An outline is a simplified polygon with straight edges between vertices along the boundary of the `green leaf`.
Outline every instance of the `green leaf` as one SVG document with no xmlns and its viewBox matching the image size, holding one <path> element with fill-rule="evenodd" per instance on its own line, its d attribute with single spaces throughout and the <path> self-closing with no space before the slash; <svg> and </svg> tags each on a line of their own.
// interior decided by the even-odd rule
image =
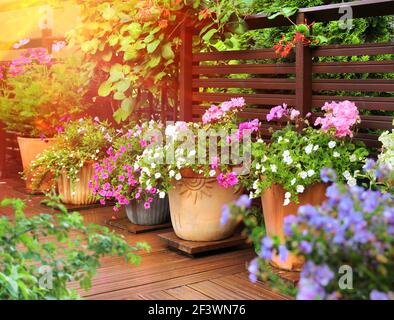
<svg viewBox="0 0 394 320">
<path fill-rule="evenodd" d="M 111 67 L 110 74 L 110 81 L 115 82 L 123 78 L 124 78 L 123 70 L 123 66 L 121 64 L 117 63 Z"/>
<path fill-rule="evenodd" d="M 127 61 L 133 61 L 137 59 L 138 57 L 138 51 L 135 47 L 131 46 L 127 49 L 127 50 L 124 55 L 124 60 Z"/>
<path fill-rule="evenodd" d="M 205 34 L 202 38 L 205 42 L 209 42 L 212 37 L 218 30 L 214 28 L 215 29 L 212 29 L 205 33 Z"/>
<path fill-rule="evenodd" d="M 170 60 L 175 58 L 175 55 L 173 49 L 172 51 L 172 47 L 171 43 L 166 43 L 162 48 L 162 57 L 167 60 Z"/>
<path fill-rule="evenodd" d="M 109 6 L 106 8 L 105 8 L 102 15 L 105 20 L 110 20 L 115 16 L 116 12 L 116 11 L 113 7 Z"/>
<path fill-rule="evenodd" d="M 156 50 L 159 45 L 161 41 L 158 39 L 156 40 L 151 43 L 147 45 L 147 51 L 148 53 L 152 53 Z"/>
<path fill-rule="evenodd" d="M 160 56 L 156 56 L 151 59 L 149 61 L 147 65 L 148 67 L 153 68 L 157 66 L 157 64 L 158 66 L 161 60 L 161 57 Z"/>
<path fill-rule="evenodd" d="M 119 37 L 120 36 L 116 35 L 112 34 L 114 35 L 109 36 L 108 40 L 108 44 L 111 46 L 115 46 L 119 41 Z"/>
<path fill-rule="evenodd" d="M 103 61 L 108 62 L 112 59 L 112 51 L 109 51 L 109 52 L 103 55 L 103 58 L 102 56 Z"/>
<path fill-rule="evenodd" d="M 113 115 L 115 120 L 117 123 L 121 123 L 123 121 L 127 120 L 127 119 L 131 114 L 132 113 L 134 100 L 131 98 L 127 98 L 123 100 L 121 104 L 121 107 L 115 111 Z"/>
<path fill-rule="evenodd" d="M 131 82 L 129 79 L 124 79 L 115 84 L 114 88 L 119 92 L 124 92 L 129 89 Z"/>
<path fill-rule="evenodd" d="M 109 80 L 102 82 L 98 90 L 98 92 L 99 96 L 104 97 L 106 97 L 111 93 L 112 89 L 112 84 Z"/>
</svg>

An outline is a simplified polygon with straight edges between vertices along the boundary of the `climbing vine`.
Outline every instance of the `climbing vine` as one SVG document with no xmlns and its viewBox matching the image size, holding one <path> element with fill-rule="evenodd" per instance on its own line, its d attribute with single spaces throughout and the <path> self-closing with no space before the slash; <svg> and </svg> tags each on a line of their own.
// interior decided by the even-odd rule
<svg viewBox="0 0 394 320">
<path fill-rule="evenodd" d="M 182 25 L 190 23 L 199 34 L 196 47 L 203 46 L 209 49 L 225 45 L 221 38 L 226 38 L 226 33 L 242 32 L 242 20 L 239 16 L 243 1 L 237 0 L 216 1 L 162 0 L 127 1 L 121 0 L 104 1 L 87 0 L 74 0 L 81 6 L 81 23 L 69 37 L 69 41 L 85 53 L 88 59 L 95 62 L 97 74 L 101 74 L 99 81 L 98 95 L 102 97 L 112 97 L 117 108 L 114 114 L 115 121 L 120 122 L 125 120 L 138 108 L 156 107 L 156 114 L 162 106 L 163 101 L 171 107 L 176 109 L 177 103 L 178 54 L 181 43 L 180 32 Z"/>
</svg>

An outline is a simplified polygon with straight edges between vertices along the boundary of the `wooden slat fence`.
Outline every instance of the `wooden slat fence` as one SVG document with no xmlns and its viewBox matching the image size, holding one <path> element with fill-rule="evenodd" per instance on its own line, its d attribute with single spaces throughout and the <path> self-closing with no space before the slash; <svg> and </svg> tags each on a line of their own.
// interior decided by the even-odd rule
<svg viewBox="0 0 394 320">
<path fill-rule="evenodd" d="M 374 74 L 394 73 L 394 43 L 370 43 L 354 45 L 328 45 L 312 49 L 299 43 L 296 48 L 294 56 L 286 62 L 276 56 L 273 49 L 261 49 L 238 51 L 214 52 L 192 52 L 191 44 L 191 36 L 183 38 L 186 43 L 183 51 L 180 78 L 183 82 L 181 95 L 179 120 L 198 120 L 210 104 L 222 102 L 234 97 L 244 97 L 249 107 L 242 115 L 245 119 L 258 118 L 263 121 L 263 132 L 267 132 L 268 125 L 265 121 L 266 114 L 271 107 L 285 103 L 300 110 L 304 116 L 311 111 L 313 119 L 320 115 L 314 112 L 327 101 L 340 101 L 347 100 L 354 101 L 363 114 L 359 133 L 357 137 L 371 147 L 378 147 L 377 134 L 372 131 L 391 129 L 394 112 L 394 79 L 375 79 Z M 366 17 L 390 15 L 394 14 L 394 1 L 380 0 L 366 0 L 348 3 L 301 9 L 294 18 L 300 23 L 306 19 L 310 22 L 326 22 L 339 19 L 341 15 L 337 11 L 344 5 L 352 7 L 354 17 Z M 288 21 L 281 18 L 270 20 L 264 15 L 248 16 L 246 21 L 251 29 L 288 25 Z M 349 57 L 369 55 L 373 57 L 368 61 L 328 62 L 319 62 L 320 57 Z M 332 75 L 344 74 L 357 74 L 360 79 L 347 79 L 343 76 L 338 79 L 331 79 Z M 392 55 L 388 60 L 374 59 L 379 55 Z M 242 89 L 244 93 L 234 93 L 233 89 Z M 184 26 L 184 33 L 191 32 L 189 27 Z M 387 113 L 380 116 L 378 111 L 383 111 Z M 237 59 L 239 63 L 234 64 Z"/>
</svg>

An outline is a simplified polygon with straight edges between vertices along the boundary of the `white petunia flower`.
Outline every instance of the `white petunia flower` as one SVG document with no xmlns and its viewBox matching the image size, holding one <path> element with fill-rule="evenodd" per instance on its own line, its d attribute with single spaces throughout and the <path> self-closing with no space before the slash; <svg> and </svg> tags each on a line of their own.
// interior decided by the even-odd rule
<svg viewBox="0 0 394 320">
<path fill-rule="evenodd" d="M 216 170 L 211 170 L 209 173 L 209 175 L 210 177 L 214 177 L 216 174 Z"/>
<path fill-rule="evenodd" d="M 155 175 L 155 178 L 158 179 L 161 177 L 161 173 L 159 172 L 158 171 Z"/>
<path fill-rule="evenodd" d="M 332 149 L 336 146 L 336 142 L 334 141 L 330 141 L 328 144 L 329 148 Z"/>
<path fill-rule="evenodd" d="M 156 168 L 156 164 L 154 163 L 155 162 L 151 163 L 151 168 L 154 169 Z"/>
<path fill-rule="evenodd" d="M 315 145 L 313 148 L 314 151 L 317 151 L 319 149 L 319 145 Z"/>
<path fill-rule="evenodd" d="M 288 206 L 290 203 L 290 199 L 286 198 L 284 201 L 283 205 L 286 206 Z"/>
<path fill-rule="evenodd" d="M 296 182 L 296 178 L 293 178 L 291 181 L 291 185 L 294 185 Z"/>
<path fill-rule="evenodd" d="M 169 176 L 170 178 L 174 177 L 175 173 L 175 171 L 174 170 L 170 170 L 169 172 Z"/>
<path fill-rule="evenodd" d="M 256 167 L 256 170 L 258 170 L 262 167 L 261 166 L 258 162 L 255 167 Z"/>
<path fill-rule="evenodd" d="M 311 169 L 307 171 L 308 177 L 312 177 L 315 173 L 315 171 Z"/>
<path fill-rule="evenodd" d="M 289 157 L 290 156 L 290 152 L 287 150 L 286 149 L 283 153 L 283 158 Z"/>
<path fill-rule="evenodd" d="M 166 193 L 164 192 L 160 192 L 159 194 L 159 198 L 164 199 L 166 195 Z"/>
<path fill-rule="evenodd" d="M 352 178 L 352 177 L 349 171 L 345 171 L 344 173 L 343 171 L 343 176 L 348 180 Z"/>
<path fill-rule="evenodd" d="M 334 159 L 335 158 L 339 158 L 340 157 L 340 153 L 339 153 L 335 151 L 333 154 Z"/>
<path fill-rule="evenodd" d="M 306 179 L 308 175 L 308 173 L 304 171 L 302 171 L 299 175 L 302 179 Z"/>
<path fill-rule="evenodd" d="M 290 192 L 286 192 L 285 194 L 285 198 L 288 199 L 292 198 L 291 197 L 291 193 Z"/>
<path fill-rule="evenodd" d="M 308 155 L 312 153 L 313 148 L 313 144 L 309 144 L 306 148 L 305 146 L 305 151 L 307 155 L 308 153 Z"/>
<path fill-rule="evenodd" d="M 357 160 L 357 158 L 355 154 L 352 154 L 349 159 L 350 159 L 351 162 L 356 162 Z"/>
<path fill-rule="evenodd" d="M 306 188 L 302 185 L 298 185 L 296 188 L 296 191 L 299 193 L 303 193 L 305 189 Z"/>
<path fill-rule="evenodd" d="M 357 182 L 358 181 L 354 178 L 352 177 L 348 179 L 347 184 L 352 187 L 356 186 Z"/>
<path fill-rule="evenodd" d="M 182 177 L 180 173 L 178 173 L 175 175 L 175 179 L 179 181 L 179 179 L 180 181 Z"/>
<path fill-rule="evenodd" d="M 270 166 L 272 172 L 275 173 L 277 172 L 277 166 L 273 164 Z"/>
</svg>

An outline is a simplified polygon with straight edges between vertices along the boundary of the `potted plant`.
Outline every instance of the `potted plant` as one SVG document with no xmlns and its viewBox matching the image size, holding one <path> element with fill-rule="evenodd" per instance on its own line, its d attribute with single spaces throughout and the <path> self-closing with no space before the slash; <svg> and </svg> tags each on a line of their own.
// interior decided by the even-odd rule
<svg viewBox="0 0 394 320">
<path fill-rule="evenodd" d="M 54 178 L 53 188 L 57 187 L 59 195 L 64 203 L 76 205 L 86 205 L 98 201 L 89 188 L 89 181 L 93 179 L 94 173 L 94 162 L 105 157 L 106 151 L 110 145 L 115 133 L 106 122 L 100 122 L 96 117 L 95 120 L 89 118 L 82 119 L 70 122 L 65 125 L 63 131 L 55 136 L 52 146 L 48 149 L 44 151 L 32 162 L 29 170 L 25 176 L 32 176 L 33 187 L 38 186 L 47 174 L 51 174 Z"/>
<path fill-rule="evenodd" d="M 253 144 L 253 152 L 252 174 L 254 182 L 250 184 L 253 190 L 252 196 L 261 196 L 265 225 L 269 236 L 278 236 L 283 240 L 283 222 L 285 217 L 296 213 L 300 205 L 308 204 L 319 205 L 325 200 L 325 193 L 328 181 L 321 178 L 319 174 L 322 168 L 333 168 L 338 174 L 340 180 L 352 185 L 356 184 L 355 176 L 362 167 L 368 152 L 362 143 L 352 140 L 353 135 L 352 128 L 360 120 L 357 108 L 351 101 L 326 103 L 321 109 L 326 112 L 324 117 L 316 119 L 315 126 L 321 125 L 321 128 L 312 127 L 307 119 L 301 119 L 299 112 L 284 105 L 273 108 L 267 116 L 267 121 L 288 119 L 287 126 L 273 133 L 271 143 L 267 144 L 260 140 Z M 284 263 L 274 256 L 273 264 L 281 268 L 289 270 L 300 270 L 303 261 L 294 256 L 290 255 Z"/>
<path fill-rule="evenodd" d="M 168 199 L 165 192 L 153 187 L 149 186 L 142 188 L 139 182 L 141 169 L 134 165 L 138 156 L 142 154 L 147 147 L 157 142 L 162 135 L 163 125 L 159 122 L 152 121 L 137 124 L 120 136 L 116 137 L 113 141 L 111 146 L 107 151 L 107 157 L 99 162 L 95 163 L 95 173 L 91 182 L 90 186 L 93 192 L 100 200 L 103 205 L 108 201 L 115 200 L 114 211 L 118 211 L 120 207 L 125 206 L 127 215 L 132 223 L 140 225 L 155 225 L 162 224 L 169 221 L 170 217 Z"/>
<path fill-rule="evenodd" d="M 347 300 L 394 300 L 393 264 L 394 244 L 394 201 L 391 194 L 336 182 L 338 176 L 332 169 L 324 169 L 321 179 L 329 179 L 335 182 L 327 190 L 327 201 L 320 206 L 305 205 L 299 208 L 298 215 L 288 216 L 285 220 L 285 244 L 277 237 L 266 237 L 261 240 L 262 246 L 258 259 L 254 260 L 250 269 L 255 280 L 260 274 L 260 265 L 263 259 L 267 259 L 280 252 L 284 260 L 289 252 L 303 257 L 305 261 L 298 286 L 297 299 L 306 300 Z M 377 170 L 381 173 L 385 171 L 376 166 L 372 160 L 365 170 Z M 385 175 L 381 175 L 382 180 L 385 181 Z"/>
<path fill-rule="evenodd" d="M 182 239 L 193 241 L 212 241 L 224 239 L 230 236 L 234 233 L 237 223 L 232 221 L 222 225 L 220 222 L 222 206 L 238 198 L 240 190 L 238 183 L 241 171 L 237 167 L 241 163 L 232 163 L 230 157 L 223 152 L 234 143 L 242 139 L 246 131 L 258 131 L 259 121 L 243 123 L 239 127 L 236 125 L 237 115 L 245 105 L 243 97 L 223 103 L 220 107 L 214 105 L 203 115 L 202 122 L 196 123 L 177 122 L 166 127 L 166 146 L 145 149 L 135 164 L 141 170 L 140 183 L 146 188 L 154 187 L 163 192 L 168 192 L 169 196 L 171 219 L 175 233 Z M 211 138 L 215 139 L 218 144 L 212 143 Z M 165 161 L 158 161 L 158 159 L 165 159 Z M 198 137 L 198 143 L 194 143 Z M 242 146 L 239 152 L 243 152 Z"/>
<path fill-rule="evenodd" d="M 80 59 L 74 57 L 61 61 L 53 62 L 50 54 L 43 48 L 29 49 L 8 65 L 2 68 L 0 74 L 0 119 L 8 130 L 17 132 L 23 167 L 24 171 L 28 170 L 31 161 L 52 143 L 51 139 L 60 129 L 63 122 L 81 113 L 87 106 L 83 99 L 91 73 L 91 68 L 89 64 L 82 65 Z M 27 188 L 31 190 L 31 181 L 27 178 Z"/>
</svg>

